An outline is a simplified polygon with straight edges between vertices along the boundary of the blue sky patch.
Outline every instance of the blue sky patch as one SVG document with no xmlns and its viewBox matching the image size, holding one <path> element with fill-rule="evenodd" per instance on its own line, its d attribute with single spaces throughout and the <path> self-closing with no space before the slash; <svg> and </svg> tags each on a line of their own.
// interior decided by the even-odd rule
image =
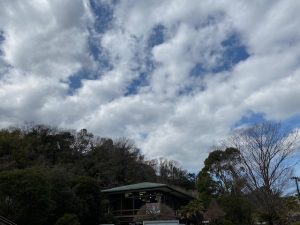
<svg viewBox="0 0 300 225">
<path fill-rule="evenodd" d="M 148 40 L 148 44 L 149 48 L 152 48 L 157 45 L 161 44 L 165 41 L 164 30 L 165 32 L 165 27 L 162 25 L 160 24 L 156 26 L 152 29 L 152 32 Z"/>
<path fill-rule="evenodd" d="M 1 45 L 5 39 L 4 34 L 4 32 L 0 30 L 0 45 L 1 47 Z M 3 52 L 0 47 L 0 56 L 1 55 L 3 55 Z"/>
<path fill-rule="evenodd" d="M 193 91 L 194 90 L 193 87 L 189 86 L 187 86 L 183 88 L 178 91 L 177 95 L 180 96 L 185 96 L 191 94 Z"/>
<path fill-rule="evenodd" d="M 112 4 L 107 3 L 94 0 L 90 0 L 91 9 L 96 16 L 96 20 L 94 26 L 96 32 L 99 33 L 103 33 L 111 27 L 111 25 L 113 18 L 113 6 L 116 1 L 111 1 Z"/>
<path fill-rule="evenodd" d="M 241 61 L 243 61 L 250 57 L 250 55 L 247 50 L 246 46 L 242 44 L 239 35 L 235 33 L 221 43 L 221 44 L 224 49 L 224 51 L 222 57 L 221 62 L 217 67 L 213 68 L 213 72 L 216 73 L 224 71 L 227 71 L 233 68 L 234 66 L 235 65 Z"/>
<path fill-rule="evenodd" d="M 125 96 L 137 94 L 140 88 L 149 85 L 148 78 L 152 72 L 153 72 L 157 65 L 157 63 L 152 59 L 152 55 L 151 54 L 150 49 L 146 49 L 146 57 L 144 58 L 142 57 L 138 54 L 135 55 L 135 61 L 138 62 L 138 66 L 136 68 L 132 68 L 132 72 L 134 73 L 138 73 L 139 74 L 137 78 L 132 81 L 127 87 L 127 89 L 125 93 Z"/>
<path fill-rule="evenodd" d="M 73 95 L 76 90 L 82 87 L 82 79 L 88 80 L 92 80 L 96 79 L 96 75 L 95 72 L 91 71 L 87 70 L 89 69 L 82 68 L 77 72 L 71 76 L 70 76 L 68 81 L 69 85 L 68 95 Z"/>
<path fill-rule="evenodd" d="M 299 128 L 300 126 L 300 114 L 296 115 L 292 117 L 282 121 L 282 124 L 284 124 L 284 128 L 285 127 L 290 130 L 292 130 L 296 128 Z"/>
<path fill-rule="evenodd" d="M 252 125 L 265 121 L 265 117 L 263 113 L 258 113 L 251 111 L 249 111 L 243 116 L 242 117 L 236 124 L 235 122 L 234 128 L 241 127 L 239 126 L 245 125 L 249 126 Z"/>
<path fill-rule="evenodd" d="M 139 74 L 137 78 L 132 81 L 127 87 L 127 89 L 125 93 L 125 96 L 137 94 L 140 88 L 148 85 L 148 76 L 152 73 L 156 66 L 156 62 L 153 61 L 151 53 L 151 49 L 155 46 L 161 44 L 165 41 L 165 37 L 164 34 L 165 28 L 163 25 L 159 24 L 153 28 L 150 36 L 148 40 L 146 49 L 145 50 L 146 58 L 140 57 L 139 53 L 136 53 L 135 57 L 135 61 L 138 62 L 138 66 L 136 68 L 132 68 L 133 72 L 133 73 L 137 73 Z M 139 39 L 134 36 L 131 38 L 135 38 L 138 43 Z"/>
<path fill-rule="evenodd" d="M 4 32 L 0 30 L 0 43 L 1 43 L 5 40 L 4 33 Z"/>
<path fill-rule="evenodd" d="M 129 86 L 127 86 L 127 89 L 125 93 L 125 96 L 133 95 L 137 94 L 140 88 L 147 85 L 148 81 L 147 80 L 147 73 L 143 72 L 141 73 L 140 73 L 139 77 L 135 79 L 131 82 Z"/>
<path fill-rule="evenodd" d="M 197 63 L 192 69 L 190 72 L 190 76 L 200 76 L 204 75 L 207 71 L 203 66 L 201 63 Z"/>
<path fill-rule="evenodd" d="M 266 121 L 265 115 L 262 113 L 258 113 L 250 111 L 240 119 L 234 126 L 234 128 L 244 125 L 250 126 L 253 125 Z M 290 130 L 300 127 L 300 114 L 290 117 L 287 119 L 280 121 L 285 129 Z M 270 121 L 269 119 L 268 121 Z"/>
<path fill-rule="evenodd" d="M 97 61 L 98 68 L 100 69 L 100 74 L 101 72 L 102 71 L 107 71 L 112 69 L 112 65 L 110 62 L 110 60 L 108 54 L 105 49 L 101 47 L 99 39 L 90 36 L 88 41 L 90 53 L 93 57 L 95 61 Z"/>
<path fill-rule="evenodd" d="M 113 16 L 114 10 L 113 6 L 116 1 L 112 1 L 110 2 L 111 4 L 99 1 L 94 0 L 90 0 L 91 8 L 96 18 L 95 21 L 93 28 L 89 28 L 90 32 L 90 37 L 89 35 L 88 43 L 91 55 L 92 55 L 95 61 L 97 61 L 100 71 L 104 71 L 110 70 L 112 66 L 111 65 L 105 49 L 102 48 L 101 43 L 101 34 L 105 33 L 107 30 L 111 28 L 113 20 Z"/>
<path fill-rule="evenodd" d="M 137 73 L 139 74 L 137 78 L 133 79 L 129 85 L 127 86 L 126 91 L 124 95 L 126 96 L 138 94 L 138 93 L 140 89 L 141 88 L 146 86 L 149 85 L 148 77 L 152 71 L 151 66 L 150 62 L 148 66 L 146 64 L 146 69 L 144 70 L 134 70 L 133 73 Z"/>
<path fill-rule="evenodd" d="M 199 63 L 198 63 L 194 66 L 190 72 L 190 76 L 202 76 L 206 74 L 207 73 L 217 73 L 230 70 L 237 64 L 241 61 L 243 61 L 250 57 L 250 55 L 247 51 L 247 48 L 241 42 L 238 34 L 233 34 L 228 38 L 224 41 L 221 44 L 224 50 L 218 63 L 214 68 L 206 68 L 203 64 Z M 211 53 L 213 54 L 217 54 L 219 53 L 213 52 Z"/>
</svg>

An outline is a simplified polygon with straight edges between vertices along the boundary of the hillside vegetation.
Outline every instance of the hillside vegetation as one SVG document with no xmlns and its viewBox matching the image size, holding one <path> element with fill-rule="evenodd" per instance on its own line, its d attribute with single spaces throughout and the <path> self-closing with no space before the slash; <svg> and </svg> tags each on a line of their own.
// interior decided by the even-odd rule
<svg viewBox="0 0 300 225">
<path fill-rule="evenodd" d="M 141 182 L 160 182 L 178 186 L 187 189 L 193 189 L 195 185 L 195 175 L 189 174 L 175 162 L 164 159 L 156 160 L 146 160 L 144 156 L 131 140 L 124 138 L 116 140 L 98 137 L 84 129 L 77 131 L 66 130 L 42 125 L 28 125 L 21 128 L 15 127 L 0 130 L 0 215 L 5 216 L 20 225 L 47 225 L 60 224 L 64 221 L 72 220 L 85 225 L 94 225 L 111 221 L 109 217 L 102 214 L 101 207 L 104 201 L 101 195 L 100 189 Z"/>
</svg>

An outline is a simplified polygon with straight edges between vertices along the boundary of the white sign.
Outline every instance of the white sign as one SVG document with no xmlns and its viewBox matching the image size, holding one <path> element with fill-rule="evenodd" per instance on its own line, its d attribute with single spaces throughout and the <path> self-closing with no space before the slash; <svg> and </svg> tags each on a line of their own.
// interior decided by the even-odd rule
<svg viewBox="0 0 300 225">
<path fill-rule="evenodd" d="M 163 220 L 159 221 L 143 221 L 143 225 L 179 225 L 179 221 L 177 220 Z"/>
</svg>

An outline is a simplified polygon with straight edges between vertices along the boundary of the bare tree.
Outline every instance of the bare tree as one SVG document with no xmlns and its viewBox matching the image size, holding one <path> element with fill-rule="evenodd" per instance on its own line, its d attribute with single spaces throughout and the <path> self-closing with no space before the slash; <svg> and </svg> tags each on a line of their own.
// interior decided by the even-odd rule
<svg viewBox="0 0 300 225">
<path fill-rule="evenodd" d="M 298 132 L 295 130 L 290 132 L 282 128 L 281 123 L 269 122 L 265 122 L 248 128 L 242 129 L 236 132 L 232 137 L 225 141 L 226 146 L 236 147 L 240 151 L 244 172 L 243 176 L 246 178 L 248 191 L 254 195 L 255 195 L 259 203 L 267 214 L 276 214 L 275 206 L 279 204 L 278 200 L 280 195 L 282 194 L 286 185 L 289 184 L 296 161 L 293 157 L 296 150 L 299 137 Z"/>
</svg>

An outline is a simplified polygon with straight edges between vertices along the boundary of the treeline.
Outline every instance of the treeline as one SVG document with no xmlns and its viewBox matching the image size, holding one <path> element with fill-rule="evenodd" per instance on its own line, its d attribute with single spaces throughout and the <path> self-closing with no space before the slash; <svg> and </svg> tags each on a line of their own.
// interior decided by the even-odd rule
<svg viewBox="0 0 300 225">
<path fill-rule="evenodd" d="M 269 122 L 265 122 L 253 126 L 238 130 L 231 136 L 222 142 L 220 147 L 210 153 L 204 162 L 204 166 L 198 175 L 197 180 L 198 198 L 183 208 L 182 212 L 184 217 L 193 221 L 200 225 L 203 220 L 209 220 L 210 224 L 243 225 L 257 224 L 282 225 L 287 225 L 300 220 L 300 196 L 294 195 L 288 195 L 292 184 L 295 191 L 294 181 L 292 179 L 294 170 L 299 168 L 299 155 L 295 154 L 299 151 L 298 147 L 299 141 L 299 135 L 297 130 L 291 131 L 283 128 L 280 123 Z"/>
<path fill-rule="evenodd" d="M 97 225 L 101 223 L 118 223 L 112 215 L 102 214 L 104 205 L 107 203 L 100 190 L 117 186 L 142 182 L 158 182 L 178 186 L 184 189 L 197 190 L 198 198 L 182 208 L 180 212 L 181 217 L 189 223 L 200 224 L 207 220 L 213 225 L 238 225 L 261 224 L 266 223 L 272 225 L 290 224 L 294 221 L 300 220 L 300 196 L 285 196 L 293 178 L 293 170 L 299 168 L 299 155 L 295 154 L 298 150 L 299 136 L 298 131 L 290 131 L 282 128 L 280 124 L 271 122 L 264 123 L 238 130 L 207 156 L 203 167 L 197 176 L 182 169 L 177 162 L 164 159 L 155 160 L 147 159 L 135 145 L 133 141 L 123 138 L 115 140 L 95 136 L 85 129 L 78 131 L 60 129 L 43 125 L 27 125 L 23 127 L 14 127 L 0 130 L 0 215 L 8 218 L 20 225 Z"/>
<path fill-rule="evenodd" d="M 124 138 L 113 140 L 109 138 L 101 138 L 96 136 L 84 129 L 77 131 L 65 130 L 43 125 L 27 125 L 23 127 L 14 127 L 0 130 L 0 215 L 8 218 L 20 225 L 55 225 L 72 223 L 76 224 L 93 225 L 113 222 L 113 218 L 108 215 L 102 215 L 102 204 L 106 203 L 101 194 L 100 189 L 141 182 L 159 182 L 179 186 L 185 189 L 195 189 L 195 176 L 182 169 L 176 162 L 165 159 L 155 160 L 147 160 L 131 140 Z"/>
</svg>

